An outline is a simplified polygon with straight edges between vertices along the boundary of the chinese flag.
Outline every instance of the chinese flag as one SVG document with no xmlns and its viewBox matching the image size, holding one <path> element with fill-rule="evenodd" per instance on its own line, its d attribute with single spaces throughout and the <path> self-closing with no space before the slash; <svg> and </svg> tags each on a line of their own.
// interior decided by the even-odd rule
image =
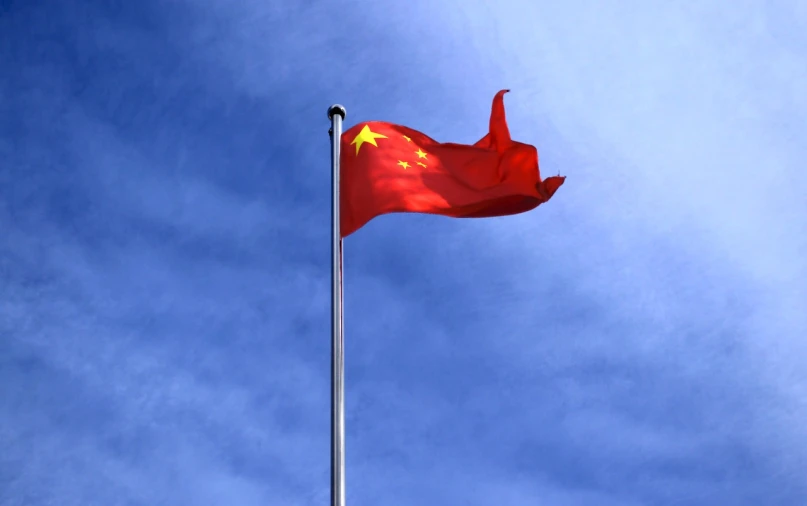
<svg viewBox="0 0 807 506">
<path fill-rule="evenodd" d="M 502 90 L 494 96 L 488 134 L 473 145 L 437 142 L 419 131 L 399 125 L 375 121 L 360 123 L 345 131 L 341 139 L 340 225 L 342 237 L 350 235 L 376 216 L 397 212 L 415 212 L 457 217 L 495 217 L 526 212 L 549 200 L 566 178 L 554 176 L 541 181 L 537 151 L 534 146 L 511 140 L 504 112 L 503 96 L 509 90 Z"/>
</svg>

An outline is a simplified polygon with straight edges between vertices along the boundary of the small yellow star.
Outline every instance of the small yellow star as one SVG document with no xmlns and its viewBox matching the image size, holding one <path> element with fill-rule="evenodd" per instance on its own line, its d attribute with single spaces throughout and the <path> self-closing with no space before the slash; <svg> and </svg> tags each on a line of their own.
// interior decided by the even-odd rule
<svg viewBox="0 0 807 506">
<path fill-rule="evenodd" d="M 399 159 L 397 166 L 398 165 L 404 168 L 404 170 L 405 170 L 410 167 L 409 163 L 404 161 L 400 161 Z"/>
<path fill-rule="evenodd" d="M 407 142 L 411 142 L 411 138 L 405 135 L 403 135 L 403 137 Z"/>
<path fill-rule="evenodd" d="M 372 131 L 369 127 L 369 125 L 365 125 L 359 133 L 354 139 L 351 143 L 351 145 L 356 144 L 356 155 L 358 155 L 361 145 L 366 142 L 375 146 L 378 147 L 376 140 L 378 138 L 387 138 L 386 136 Z"/>
<path fill-rule="evenodd" d="M 425 168 L 427 167 L 426 164 L 425 164 L 421 162 L 416 162 L 418 166 L 419 165 Z"/>
<path fill-rule="evenodd" d="M 419 158 L 425 158 L 427 157 L 427 153 L 424 152 L 420 149 L 418 149 L 415 153 L 417 154 Z"/>
</svg>

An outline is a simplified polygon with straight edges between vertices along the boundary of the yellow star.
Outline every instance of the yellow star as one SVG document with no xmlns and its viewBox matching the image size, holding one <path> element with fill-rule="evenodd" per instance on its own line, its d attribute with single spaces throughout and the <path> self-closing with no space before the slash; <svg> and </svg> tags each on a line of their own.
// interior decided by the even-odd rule
<svg viewBox="0 0 807 506">
<path fill-rule="evenodd" d="M 365 125 L 359 133 L 354 139 L 351 143 L 351 145 L 356 144 L 356 155 L 358 155 L 361 145 L 366 142 L 378 148 L 376 141 L 377 138 L 387 138 L 386 136 L 372 131 L 369 127 L 369 125 Z"/>
<path fill-rule="evenodd" d="M 404 168 L 404 170 L 405 170 L 410 167 L 409 163 L 404 161 L 400 161 L 399 159 L 397 166 L 398 165 Z"/>
<path fill-rule="evenodd" d="M 427 153 L 424 152 L 420 149 L 418 149 L 415 153 L 417 154 L 419 158 L 425 158 L 427 157 Z"/>
<path fill-rule="evenodd" d="M 418 166 L 419 165 L 425 168 L 427 167 L 426 164 L 425 164 L 421 162 L 416 162 Z"/>
<path fill-rule="evenodd" d="M 405 135 L 403 135 L 403 137 L 407 142 L 411 142 L 411 138 Z"/>
</svg>

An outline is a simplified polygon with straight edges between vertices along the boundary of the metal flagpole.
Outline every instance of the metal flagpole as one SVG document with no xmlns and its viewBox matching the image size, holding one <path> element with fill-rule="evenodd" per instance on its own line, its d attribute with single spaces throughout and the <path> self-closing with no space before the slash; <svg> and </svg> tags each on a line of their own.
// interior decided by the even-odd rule
<svg viewBox="0 0 807 506">
<path fill-rule="evenodd" d="M 331 139 L 332 189 L 332 231 L 331 242 L 332 264 L 332 323 L 331 374 L 331 506 L 345 506 L 345 441 L 344 418 L 344 370 L 342 292 L 342 241 L 340 227 L 340 152 L 342 129 L 342 123 L 347 113 L 342 105 L 332 105 L 328 110 L 328 116 L 331 121 L 330 135 Z"/>
</svg>

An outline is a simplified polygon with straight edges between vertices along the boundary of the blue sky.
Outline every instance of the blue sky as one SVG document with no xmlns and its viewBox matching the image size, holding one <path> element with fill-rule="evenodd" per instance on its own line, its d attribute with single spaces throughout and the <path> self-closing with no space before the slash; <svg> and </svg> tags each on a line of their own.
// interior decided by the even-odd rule
<svg viewBox="0 0 807 506">
<path fill-rule="evenodd" d="M 384 215 L 347 239 L 345 246 L 347 497 L 350 505 L 802 505 L 807 495 L 807 196 L 805 124 L 807 113 L 807 5 L 803 2 L 617 2 L 413 1 L 407 2 L 171 0 L 130 2 L 26 1 L 0 1 L 0 505 L 327 505 L 329 478 L 329 156 L 327 107 L 337 101 L 348 108 L 346 127 L 370 118 L 402 123 L 445 142 L 474 142 L 486 132 L 491 97 L 503 87 L 512 136 L 538 146 L 543 173 L 569 177 L 551 202 L 530 213 L 501 219 L 460 220 L 418 215 Z"/>
</svg>

